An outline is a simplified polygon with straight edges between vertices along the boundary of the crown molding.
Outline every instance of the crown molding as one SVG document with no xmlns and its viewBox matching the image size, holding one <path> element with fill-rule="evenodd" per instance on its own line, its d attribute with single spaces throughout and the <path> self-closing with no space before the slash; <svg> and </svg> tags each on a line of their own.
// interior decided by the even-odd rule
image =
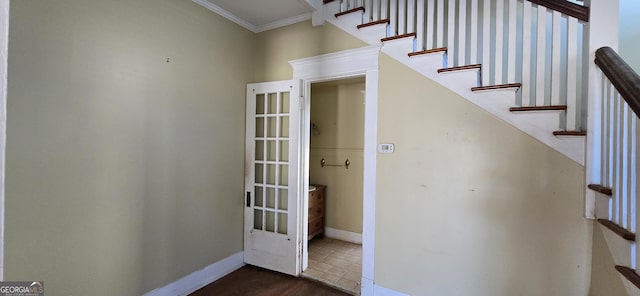
<svg viewBox="0 0 640 296">
<path fill-rule="evenodd" d="M 255 33 L 258 33 L 258 28 L 254 25 L 240 18 L 228 11 L 208 1 L 204 0 L 191 0 L 194 2 L 206 8 L 215 13 L 220 15 L 237 24 Z"/>
<path fill-rule="evenodd" d="M 311 19 L 312 15 L 311 13 L 306 13 L 301 15 L 300 15 L 273 22 L 268 24 L 257 26 L 255 33 L 256 32 L 257 33 L 266 31 L 286 26 Z"/>
<path fill-rule="evenodd" d="M 192 1 L 225 18 L 233 22 L 254 33 L 258 33 L 286 26 L 311 19 L 312 15 L 311 13 L 307 13 L 280 20 L 270 23 L 257 26 L 212 3 L 206 0 L 192 0 Z M 306 3 L 312 7 L 318 2 L 314 0 L 302 0 L 300 1 Z"/>
</svg>

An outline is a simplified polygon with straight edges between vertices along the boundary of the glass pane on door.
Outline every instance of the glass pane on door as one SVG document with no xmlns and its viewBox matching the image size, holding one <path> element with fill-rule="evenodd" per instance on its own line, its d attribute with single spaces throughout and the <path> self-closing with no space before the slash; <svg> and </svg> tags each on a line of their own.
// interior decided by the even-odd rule
<svg viewBox="0 0 640 296">
<path fill-rule="evenodd" d="M 289 159 L 290 97 L 290 92 L 281 92 L 277 93 L 264 93 L 256 95 L 256 104 L 254 146 L 255 150 L 254 156 L 255 170 L 253 211 L 254 215 L 254 231 L 262 231 L 285 235 L 288 233 L 288 193 Z"/>
</svg>

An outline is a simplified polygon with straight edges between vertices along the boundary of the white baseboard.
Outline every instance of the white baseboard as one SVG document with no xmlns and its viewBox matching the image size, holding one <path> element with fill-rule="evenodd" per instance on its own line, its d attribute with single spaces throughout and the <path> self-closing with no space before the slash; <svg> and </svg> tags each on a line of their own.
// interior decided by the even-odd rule
<svg viewBox="0 0 640 296">
<path fill-rule="evenodd" d="M 244 259 L 243 252 L 239 252 L 212 264 L 198 271 L 196 271 L 180 279 L 161 288 L 155 289 L 143 295 L 145 296 L 186 296 L 207 285 L 244 266 Z"/>
<path fill-rule="evenodd" d="M 358 244 L 362 244 L 362 234 L 346 231 L 328 227 L 325 227 L 325 236 L 327 237 L 336 239 L 353 243 Z"/>
<path fill-rule="evenodd" d="M 374 285 L 374 295 L 377 296 L 408 296 L 410 295 L 400 292 L 396 291 L 391 289 L 376 285 Z"/>
</svg>

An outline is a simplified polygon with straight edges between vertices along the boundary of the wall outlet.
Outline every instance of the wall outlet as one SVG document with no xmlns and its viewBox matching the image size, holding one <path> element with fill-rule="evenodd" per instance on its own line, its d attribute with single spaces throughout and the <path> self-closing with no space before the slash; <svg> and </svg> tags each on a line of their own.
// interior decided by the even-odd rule
<svg viewBox="0 0 640 296">
<path fill-rule="evenodd" d="M 394 144 L 390 143 L 383 143 L 378 145 L 378 150 L 380 153 L 389 154 L 394 152 L 395 148 Z"/>
</svg>

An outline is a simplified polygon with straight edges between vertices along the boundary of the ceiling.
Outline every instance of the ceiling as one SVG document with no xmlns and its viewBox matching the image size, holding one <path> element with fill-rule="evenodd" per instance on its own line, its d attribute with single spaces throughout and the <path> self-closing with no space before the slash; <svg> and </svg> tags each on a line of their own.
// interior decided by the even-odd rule
<svg viewBox="0 0 640 296">
<path fill-rule="evenodd" d="M 294 23 L 310 19 L 315 7 L 321 7 L 321 0 L 192 0 L 197 3 L 220 15 L 256 33 L 288 25 Z"/>
</svg>

